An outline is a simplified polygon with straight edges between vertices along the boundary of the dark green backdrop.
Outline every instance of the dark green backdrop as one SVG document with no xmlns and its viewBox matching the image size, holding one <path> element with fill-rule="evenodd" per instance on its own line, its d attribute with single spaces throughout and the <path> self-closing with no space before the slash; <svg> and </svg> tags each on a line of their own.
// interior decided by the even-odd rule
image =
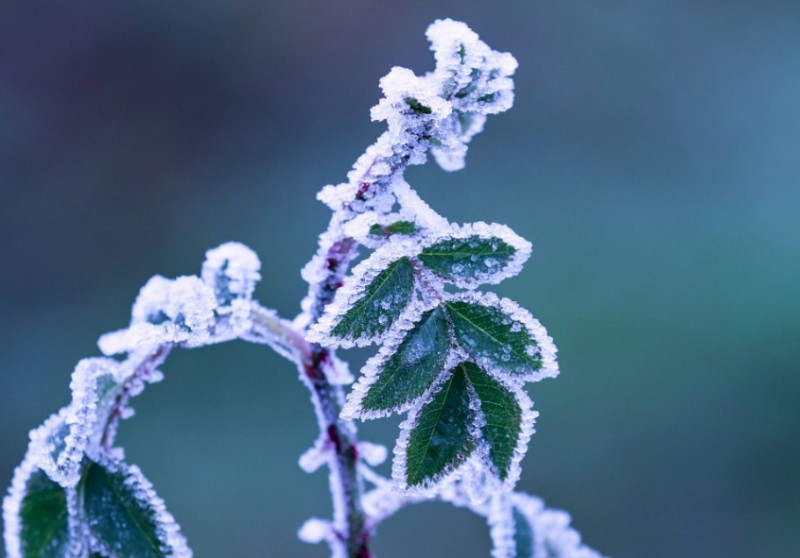
<svg viewBox="0 0 800 558">
<path fill-rule="evenodd" d="M 534 243 L 534 257 L 521 275 L 497 289 L 528 307 L 547 326 L 560 349 L 561 377 L 529 388 L 541 413 L 520 486 L 569 511 L 590 544 L 614 557 L 794 557 L 800 552 L 800 385 L 798 365 L 800 288 L 800 4 L 796 1 L 426 1 L 378 2 L 373 0 L 50 2 L 11 0 L 0 5 L 0 310 L 0 484 L 7 485 L 27 443 L 27 431 L 68 400 L 69 374 L 80 357 L 95 355 L 98 334 L 126 325 L 133 297 L 151 274 L 195 274 L 207 248 L 233 238 L 254 247 L 265 264 L 259 299 L 292 316 L 305 289 L 297 271 L 312 252 L 329 215 L 313 196 L 323 184 L 341 181 L 353 161 L 383 128 L 369 122 L 368 109 L 379 99 L 377 80 L 396 64 L 423 71 L 433 67 L 423 34 L 429 21 L 446 16 L 463 19 L 495 48 L 511 51 L 520 61 L 515 109 L 489 121 L 486 131 L 473 142 L 465 171 L 449 175 L 431 166 L 412 170 L 407 178 L 435 208 L 455 221 L 485 220 L 506 223 Z M 316 435 L 310 406 L 291 366 L 259 347 L 235 344 L 173 355 L 165 368 L 168 377 L 137 400 L 138 416 L 123 425 L 120 440 L 162 494 L 199 556 L 325 556 L 324 548 L 297 543 L 295 532 L 307 516 L 328 514 L 325 474 L 305 475 L 295 463 Z M 381 557 L 488 556 L 488 534 L 479 521 L 463 511 L 432 504 L 404 511 L 382 527 L 374 546 Z M 397 421 L 381 421 L 364 427 L 363 436 L 390 444 Z"/>
</svg>

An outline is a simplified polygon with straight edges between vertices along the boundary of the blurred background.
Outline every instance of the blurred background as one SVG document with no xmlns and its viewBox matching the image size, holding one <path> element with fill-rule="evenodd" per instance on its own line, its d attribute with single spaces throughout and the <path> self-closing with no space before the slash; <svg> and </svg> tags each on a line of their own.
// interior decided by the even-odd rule
<svg viewBox="0 0 800 558">
<path fill-rule="evenodd" d="M 384 128 L 369 121 L 368 110 L 379 99 L 378 80 L 395 64 L 423 72 L 434 66 L 423 32 L 435 17 L 463 19 L 494 48 L 512 52 L 520 62 L 514 110 L 490 119 L 485 132 L 473 141 L 464 171 L 448 175 L 431 164 L 406 176 L 430 204 L 453 221 L 504 222 L 534 244 L 534 256 L 522 274 L 495 289 L 526 306 L 546 325 L 560 349 L 561 377 L 528 387 L 541 413 L 519 486 L 570 512 L 588 544 L 614 557 L 791 557 L 800 554 L 800 319 L 800 5 L 797 1 L 681 0 L 514 2 L 419 0 L 392 3 L 363 0 L 56 2 L 10 0 L 0 5 L 0 386 L 0 484 L 6 487 L 26 448 L 27 432 L 68 401 L 69 374 L 80 357 L 97 355 L 97 336 L 126 325 L 137 289 L 153 274 L 196 274 L 207 248 L 236 239 L 256 249 L 265 265 L 259 300 L 292 317 L 306 288 L 299 275 L 329 217 L 314 195 L 323 184 L 341 182 L 356 157 Z M 119 440 L 161 493 L 198 556 L 326 556 L 326 549 L 297 542 L 296 530 L 308 516 L 330 513 L 325 474 L 305 475 L 295 463 L 317 434 L 307 395 L 292 366 L 260 347 L 236 344 L 175 353 L 164 368 L 168 378 L 136 399 L 137 417 L 123 424 Z M 373 546 L 380 558 L 489 555 L 489 536 L 481 521 L 462 510 L 431 503 L 404 510 L 382 526 Z M 392 444 L 397 420 L 366 423 L 361 437 Z M 368 352 L 348 354 L 356 370 Z"/>
</svg>

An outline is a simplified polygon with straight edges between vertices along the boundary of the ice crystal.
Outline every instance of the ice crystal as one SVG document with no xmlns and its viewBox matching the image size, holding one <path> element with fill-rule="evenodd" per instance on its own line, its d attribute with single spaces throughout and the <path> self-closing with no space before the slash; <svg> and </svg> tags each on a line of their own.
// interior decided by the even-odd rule
<svg viewBox="0 0 800 558">
<path fill-rule="evenodd" d="M 31 451 L 39 466 L 47 473 L 50 478 L 65 487 L 74 486 L 80 479 L 81 465 L 84 455 L 92 440 L 98 420 L 98 408 L 107 406 L 110 402 L 105 398 L 117 387 L 118 363 L 110 359 L 102 358 L 82 359 L 75 368 L 70 386 L 72 393 L 72 403 L 47 419 L 44 424 L 30 433 Z"/>
<path fill-rule="evenodd" d="M 261 278 L 260 273 L 261 263 L 257 255 L 249 247 L 237 242 L 228 242 L 206 252 L 206 258 L 203 264 L 201 276 L 203 281 L 212 288 L 219 304 L 224 306 L 239 298 L 251 299 L 256 284 Z"/>
<path fill-rule="evenodd" d="M 417 249 L 415 242 L 400 238 L 387 243 L 353 269 L 352 276 L 346 285 L 339 289 L 333 302 L 326 307 L 325 313 L 318 323 L 312 326 L 307 336 L 309 341 L 326 345 L 343 347 L 362 346 L 381 341 L 390 324 L 387 319 L 381 322 L 379 317 L 393 315 L 393 319 L 402 314 L 413 296 L 413 280 L 408 278 L 408 258 L 416 253 Z M 398 278 L 402 283 L 388 282 L 389 274 L 394 270 L 389 268 L 399 262 L 403 262 L 404 275 Z M 343 325 L 348 328 L 339 333 Z M 353 326 L 349 327 L 352 316 Z"/>
<path fill-rule="evenodd" d="M 209 342 L 215 322 L 215 312 L 218 303 L 213 290 L 197 276 L 185 276 L 172 280 L 159 276 L 154 276 L 142 288 L 133 306 L 131 326 L 127 329 L 103 335 L 98 342 L 99 347 L 105 354 L 110 355 L 153 347 L 166 343 L 178 343 L 190 347 L 203 345 Z"/>
<path fill-rule="evenodd" d="M 21 519 L 20 515 L 22 502 L 26 494 L 26 485 L 31 475 L 37 468 L 37 455 L 29 450 L 20 464 L 15 468 L 8 492 L 3 501 L 4 545 L 9 558 L 22 558 L 22 549 L 20 537 L 21 529 Z"/>
</svg>

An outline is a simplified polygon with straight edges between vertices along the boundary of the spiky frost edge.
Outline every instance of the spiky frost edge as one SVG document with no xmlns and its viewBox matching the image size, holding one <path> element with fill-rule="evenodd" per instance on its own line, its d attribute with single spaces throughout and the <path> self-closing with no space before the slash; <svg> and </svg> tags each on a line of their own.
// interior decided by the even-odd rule
<svg viewBox="0 0 800 558">
<path fill-rule="evenodd" d="M 583 544 L 580 533 L 571 526 L 571 516 L 566 511 L 546 507 L 542 499 L 523 493 L 513 493 L 511 497 L 511 505 L 528 521 L 534 536 L 533 558 L 548 558 L 552 555 L 547 548 L 555 546 L 558 552 L 557 556 L 565 558 L 603 558 L 603 555 Z"/>
<path fill-rule="evenodd" d="M 500 298 L 493 293 L 484 293 L 476 291 L 468 291 L 446 296 L 446 302 L 465 302 L 499 309 L 526 329 L 530 336 L 536 343 L 542 358 L 542 365 L 540 369 L 533 373 L 509 375 L 509 379 L 514 381 L 531 382 L 539 381 L 545 378 L 555 378 L 559 373 L 558 363 L 556 359 L 557 349 L 553 341 L 542 324 L 526 310 L 513 301 L 507 298 Z M 474 356 L 470 354 L 470 358 L 496 379 L 507 372 L 488 359 Z"/>
<path fill-rule="evenodd" d="M 421 411 L 441 390 L 444 384 L 451 375 L 455 367 L 463 361 L 463 354 L 458 351 L 451 351 L 441 372 L 434 381 L 431 386 L 409 409 L 407 418 L 400 423 L 400 433 L 393 448 L 392 477 L 395 487 L 408 494 L 429 497 L 435 496 L 442 486 L 442 481 L 448 480 L 455 480 L 461 477 L 469 460 L 469 456 L 456 466 L 447 468 L 442 472 L 428 479 L 417 485 L 409 486 L 406 479 L 407 451 L 412 431 L 418 426 Z M 477 441 L 480 435 L 474 420 L 469 429 L 470 438 Z M 473 406 L 473 400 L 470 396 L 469 401 L 470 409 L 474 411 Z"/>
<path fill-rule="evenodd" d="M 10 486 L 3 502 L 4 542 L 8 558 L 22 558 L 21 541 L 21 531 L 20 514 L 22 501 L 26 494 L 26 485 L 30 477 L 37 468 L 35 454 L 29 449 L 21 463 L 15 468 Z"/>
<path fill-rule="evenodd" d="M 246 245 L 238 242 L 227 242 L 207 251 L 202 266 L 201 277 L 204 283 L 213 289 L 218 302 L 222 302 L 219 295 L 225 290 L 235 298 L 250 299 L 257 283 L 261 278 L 260 271 L 261 263 L 256 253 Z M 221 277 L 225 277 L 228 282 L 223 290 L 217 283 Z"/>
<path fill-rule="evenodd" d="M 538 411 L 533 410 L 533 402 L 519 382 L 514 382 L 489 374 L 492 378 L 508 391 L 512 393 L 521 411 L 520 430 L 515 446 L 513 455 L 506 478 L 501 480 L 500 475 L 493 463 L 490 454 L 490 442 L 484 438 L 482 430 L 486 423 L 485 416 L 480 405 L 480 399 L 468 379 L 468 388 L 471 400 L 475 402 L 473 406 L 476 418 L 475 424 L 479 432 L 478 443 L 473 455 L 479 457 L 488 474 L 486 480 L 488 490 L 507 492 L 512 490 L 518 481 L 521 473 L 521 461 L 526 456 L 530 440 L 535 431 L 535 421 L 539 415 Z"/>
<path fill-rule="evenodd" d="M 143 474 L 138 466 L 127 464 L 119 460 L 102 455 L 97 455 L 97 464 L 105 468 L 112 474 L 121 473 L 124 478 L 124 485 L 129 488 L 134 500 L 143 508 L 149 508 L 155 512 L 153 519 L 156 525 L 155 533 L 161 545 L 160 550 L 167 556 L 178 558 L 191 558 L 193 554 L 189 548 L 177 522 L 167 510 L 164 501 L 156 493 L 151 483 Z M 91 550 L 115 558 L 114 554 L 88 528 Z"/>
<path fill-rule="evenodd" d="M 80 479 L 82 459 L 92 439 L 98 419 L 98 405 L 97 380 L 100 376 L 109 375 L 116 379 L 119 365 L 116 361 L 104 358 L 86 358 L 78 362 L 72 375 L 70 386 L 72 393 L 72 402 L 51 416 L 40 426 L 30 432 L 30 451 L 40 468 L 55 482 L 65 488 L 75 486 Z M 54 460 L 48 439 L 63 425 L 68 425 L 68 433 L 64 440 L 65 447 Z"/>
<path fill-rule="evenodd" d="M 498 271 L 490 272 L 480 272 L 473 278 L 445 277 L 433 272 L 444 281 L 455 285 L 460 288 L 473 289 L 482 284 L 497 284 L 508 278 L 518 274 L 531 254 L 531 243 L 515 233 L 512 229 L 505 225 L 499 224 L 488 224 L 484 222 L 476 222 L 469 224 L 460 225 L 452 224 L 449 229 L 429 238 L 424 244 L 422 249 L 428 248 L 440 242 L 450 240 L 462 240 L 472 237 L 478 237 L 484 240 L 498 239 L 514 248 L 515 252 L 507 264 L 501 267 Z"/>
<path fill-rule="evenodd" d="M 3 536 L 6 553 L 8 558 L 23 558 L 21 539 L 21 520 L 20 516 L 22 503 L 27 494 L 26 486 L 31 476 L 38 468 L 35 455 L 29 449 L 20 464 L 15 468 L 10 486 L 6 495 L 3 500 L 3 517 L 4 529 Z M 83 525 L 81 521 L 77 507 L 77 499 L 76 488 L 65 488 L 68 514 L 69 546 L 67 558 L 77 558 L 85 555 Z"/>
<path fill-rule="evenodd" d="M 510 496 L 506 494 L 498 494 L 489 502 L 488 511 L 486 517 L 490 530 L 490 538 L 492 542 L 492 547 L 491 554 L 492 558 L 516 558 L 515 527 L 513 516 L 512 507 L 510 504 Z"/>
<path fill-rule="evenodd" d="M 317 322 L 310 327 L 306 335 L 308 341 L 330 347 L 350 348 L 356 346 L 364 346 L 381 342 L 385 337 L 391 326 L 378 335 L 362 336 L 356 338 L 334 336 L 332 332 L 342 319 L 363 297 L 366 291 L 377 276 L 395 262 L 403 257 L 412 258 L 420 251 L 418 245 L 408 239 L 392 239 L 366 259 L 353 268 L 351 276 L 337 292 L 333 300 L 325 309 L 324 313 Z M 414 295 L 412 290 L 412 298 L 407 307 L 413 305 Z"/>
<path fill-rule="evenodd" d="M 362 368 L 358 381 L 354 385 L 348 395 L 340 416 L 346 420 L 353 420 L 357 418 L 363 420 L 387 417 L 393 414 L 405 412 L 412 408 L 417 400 L 410 401 L 392 409 L 380 410 L 366 410 L 362 408 L 363 401 L 372 385 L 377 381 L 384 365 L 396 352 L 406 337 L 417 324 L 425 313 L 439 307 L 439 301 L 423 305 L 412 305 L 412 309 L 408 313 L 401 315 L 384 335 L 384 340 L 378 352 L 369 359 Z M 441 377 L 441 372 L 437 377 Z"/>
</svg>

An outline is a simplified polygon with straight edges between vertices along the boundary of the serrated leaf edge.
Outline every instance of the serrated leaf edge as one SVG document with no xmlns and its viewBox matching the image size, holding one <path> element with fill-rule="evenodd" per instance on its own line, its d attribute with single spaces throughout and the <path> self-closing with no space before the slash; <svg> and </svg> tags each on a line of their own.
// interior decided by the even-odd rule
<svg viewBox="0 0 800 558">
<path fill-rule="evenodd" d="M 440 487 L 440 480 L 457 478 L 468 462 L 466 458 L 462 463 L 451 470 L 436 475 L 417 485 L 409 486 L 406 477 L 407 457 L 406 453 L 412 431 L 417 427 L 422 409 L 440 392 L 455 367 L 463 360 L 459 354 L 451 352 L 446 362 L 442 372 L 423 395 L 415 401 L 409 410 L 407 418 L 400 423 L 400 433 L 393 448 L 392 477 L 395 487 L 407 494 L 428 497 L 434 496 Z M 470 426 L 470 435 L 474 440 L 477 433 L 474 423 Z M 470 397 L 470 406 L 472 409 L 472 401 Z"/>
<path fill-rule="evenodd" d="M 553 341 L 542 324 L 526 310 L 513 301 L 507 298 L 501 298 L 493 293 L 484 293 L 476 291 L 467 291 L 460 293 L 447 295 L 444 302 L 464 302 L 499 309 L 507 315 L 514 321 L 522 325 L 536 343 L 541 357 L 541 368 L 535 372 L 523 374 L 515 374 L 509 376 L 509 380 L 524 382 L 536 382 L 546 378 L 554 378 L 560 373 L 556 357 L 557 349 Z M 470 359 L 495 377 L 499 376 L 496 365 L 488 359 L 470 354 Z"/>
<path fill-rule="evenodd" d="M 179 526 L 172 514 L 167 511 L 165 503 L 157 494 L 150 482 L 136 465 L 127 464 L 120 460 L 114 459 L 106 455 L 97 456 L 96 465 L 103 467 L 111 474 L 121 473 L 126 486 L 130 487 L 133 498 L 140 506 L 149 508 L 154 511 L 155 533 L 161 545 L 160 549 L 166 556 L 178 558 L 191 558 L 193 554 L 180 530 Z M 91 532 L 91 527 L 87 527 L 90 533 L 91 551 L 114 557 L 114 555 L 95 534 Z"/>
<path fill-rule="evenodd" d="M 495 272 L 481 274 L 474 278 L 468 279 L 453 277 L 443 277 L 438 274 L 434 274 L 445 281 L 465 289 L 474 289 L 483 284 L 497 284 L 508 278 L 518 274 L 530 256 L 532 251 L 531 243 L 515 233 L 511 228 L 505 225 L 494 223 L 490 224 L 481 221 L 462 225 L 451 224 L 447 232 L 429 237 L 424 243 L 420 252 L 440 242 L 455 239 L 464 239 L 475 236 L 485 240 L 497 238 L 515 249 L 515 253 L 503 268 Z"/>
<path fill-rule="evenodd" d="M 353 268 L 351 275 L 342 287 L 337 291 L 333 301 L 326 307 L 324 313 L 316 323 L 311 326 L 306 334 L 306 339 L 310 342 L 332 347 L 349 348 L 356 346 L 365 346 L 379 342 L 386 336 L 386 330 L 380 334 L 371 336 L 362 336 L 355 338 L 346 338 L 335 336 L 332 332 L 346 314 L 362 299 L 364 294 L 376 277 L 399 259 L 415 257 L 419 250 L 418 245 L 410 239 L 391 239 L 383 246 L 375 251 L 366 259 Z M 415 295 L 412 291 L 412 302 Z"/>
<path fill-rule="evenodd" d="M 363 401 L 372 385 L 378 380 L 383 367 L 389 359 L 393 357 L 409 332 L 415 327 L 425 313 L 441 305 L 437 300 L 435 302 L 417 306 L 407 313 L 401 316 L 386 333 L 385 338 L 389 340 L 382 344 L 378 352 L 367 360 L 360 373 L 358 380 L 352 387 L 341 413 L 341 418 L 347 420 L 360 419 L 365 420 L 385 417 L 410 410 L 419 398 L 392 409 L 382 410 L 366 410 L 362 408 Z M 446 364 L 442 371 L 447 369 Z"/>
<path fill-rule="evenodd" d="M 478 430 L 478 443 L 474 455 L 478 456 L 488 475 L 488 489 L 494 491 L 509 491 L 515 486 L 519 479 L 521 472 L 521 462 L 527 453 L 530 440 L 535 431 L 535 422 L 539 413 L 533 409 L 533 402 L 524 389 L 522 383 L 510 381 L 505 377 L 499 377 L 485 370 L 488 375 L 513 395 L 521 411 L 520 431 L 517 437 L 514 452 L 506 478 L 501 480 L 500 475 L 490 457 L 491 446 L 489 442 L 483 435 L 482 429 L 486 423 L 484 414 L 480 406 L 480 399 L 468 378 L 468 388 L 475 405 L 474 410 L 476 417 L 475 425 Z"/>
</svg>

